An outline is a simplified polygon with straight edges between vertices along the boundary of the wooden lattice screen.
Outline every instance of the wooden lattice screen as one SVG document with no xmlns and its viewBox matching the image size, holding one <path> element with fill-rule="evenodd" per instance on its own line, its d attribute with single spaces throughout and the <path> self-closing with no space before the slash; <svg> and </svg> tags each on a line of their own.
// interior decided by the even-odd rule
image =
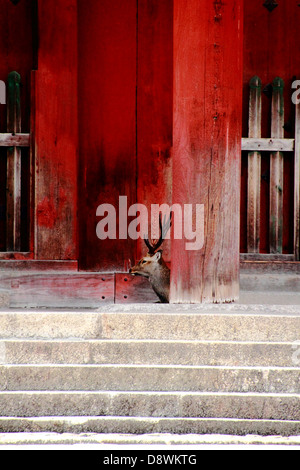
<svg viewBox="0 0 300 470">
<path fill-rule="evenodd" d="M 260 258 L 260 226 L 261 206 L 260 202 L 261 194 L 261 152 L 270 152 L 270 196 L 269 219 L 269 245 L 270 254 L 279 258 L 300 261 L 300 136 L 300 105 L 296 103 L 295 132 L 295 139 L 284 139 L 284 81 L 278 77 L 274 79 L 272 90 L 271 138 L 261 138 L 262 114 L 262 83 L 260 77 L 253 77 L 250 82 L 249 119 L 249 137 L 242 139 L 242 150 L 248 152 L 248 195 L 247 218 L 247 249 L 249 258 Z M 284 186 L 284 152 L 294 152 L 295 157 L 294 198 L 294 254 L 283 256 L 283 208 Z"/>
<path fill-rule="evenodd" d="M 7 133 L 0 133 L 0 147 L 7 147 L 7 157 L 6 192 L 6 252 L 21 252 L 21 193 L 22 183 L 21 179 L 22 157 L 21 147 L 30 147 L 30 134 L 22 134 L 21 129 L 21 94 L 20 90 L 21 82 L 21 76 L 16 72 L 9 73 L 7 84 Z"/>
</svg>

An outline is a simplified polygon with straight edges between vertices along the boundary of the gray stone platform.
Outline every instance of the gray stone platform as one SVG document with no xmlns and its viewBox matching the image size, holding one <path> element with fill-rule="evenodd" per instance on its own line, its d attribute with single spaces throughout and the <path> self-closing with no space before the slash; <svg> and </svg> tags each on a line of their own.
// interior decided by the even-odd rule
<svg viewBox="0 0 300 470">
<path fill-rule="evenodd" d="M 98 311 L 84 310 L 37 310 L 0 310 L 0 434 L 0 444 L 8 444 L 19 436 L 21 442 L 44 442 L 45 434 L 51 433 L 50 441 L 65 442 L 62 435 L 72 435 L 75 444 L 83 433 L 102 435 L 129 436 L 152 435 L 196 436 L 218 435 L 227 436 L 300 436 L 300 306 L 252 305 L 232 305 L 182 306 L 150 304 L 146 305 L 107 306 Z"/>
</svg>

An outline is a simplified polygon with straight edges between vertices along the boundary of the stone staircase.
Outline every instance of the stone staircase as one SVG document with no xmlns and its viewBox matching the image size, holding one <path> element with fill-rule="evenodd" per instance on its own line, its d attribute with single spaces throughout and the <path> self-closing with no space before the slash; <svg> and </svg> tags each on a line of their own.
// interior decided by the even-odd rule
<svg viewBox="0 0 300 470">
<path fill-rule="evenodd" d="M 300 308 L 292 307 L 209 306 L 205 307 L 154 306 L 114 308 L 99 312 L 89 311 L 56 312 L 44 311 L 0 311 L 0 433 L 108 433 L 146 434 L 157 433 L 186 434 L 219 434 L 244 435 L 248 434 L 293 436 L 300 435 Z"/>
</svg>

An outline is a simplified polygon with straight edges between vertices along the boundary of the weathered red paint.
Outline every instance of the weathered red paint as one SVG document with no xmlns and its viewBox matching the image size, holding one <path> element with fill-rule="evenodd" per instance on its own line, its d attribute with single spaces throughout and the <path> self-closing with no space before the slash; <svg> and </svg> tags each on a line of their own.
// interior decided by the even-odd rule
<svg viewBox="0 0 300 470">
<path fill-rule="evenodd" d="M 39 3 L 38 17 L 39 25 L 39 38 L 38 71 L 35 78 L 36 84 L 35 121 L 35 201 L 36 209 L 35 232 L 35 255 L 37 259 L 54 260 L 78 259 L 77 234 L 77 206 L 78 140 L 77 101 L 77 0 L 71 0 L 45 0 Z"/>
<path fill-rule="evenodd" d="M 225 3 L 217 0 L 174 0 L 174 127 L 173 168 L 173 203 L 186 204 L 205 204 L 205 242 L 202 251 L 185 251 L 185 240 L 173 240 L 172 248 L 171 301 L 176 303 L 185 302 L 189 303 L 230 301 L 236 299 L 239 293 L 239 212 L 241 127 L 242 93 L 242 6 L 239 0 L 229 0 Z"/>
<path fill-rule="evenodd" d="M 173 94 L 173 0 L 89 0 L 88 4 L 82 0 L 43 0 L 39 5 L 39 68 L 36 74 L 35 101 L 31 106 L 36 125 L 32 130 L 35 136 L 35 233 L 31 240 L 31 247 L 37 259 L 80 259 L 80 267 L 85 270 L 122 271 L 126 262 L 140 256 L 144 246 L 127 240 L 100 242 L 96 236 L 96 208 L 103 202 L 117 204 L 119 195 L 127 195 L 129 204 L 141 201 L 145 204 L 171 202 Z M 292 77 L 300 74 L 300 47 L 297 40 L 300 10 L 296 2 L 280 2 L 280 6 L 270 14 L 262 5 L 262 0 L 222 2 L 218 0 L 175 0 L 175 93 L 174 202 L 206 203 L 206 249 L 197 255 L 185 252 L 180 242 L 174 241 L 172 260 L 175 282 L 183 281 L 183 291 L 199 287 L 199 279 L 203 280 L 201 296 L 203 300 L 223 298 L 218 288 L 213 292 L 206 292 L 206 285 L 228 284 L 237 277 L 236 221 L 237 173 L 239 169 L 240 108 L 241 30 L 237 41 L 236 31 L 241 17 L 238 7 L 245 3 L 244 91 L 243 135 L 247 136 L 248 82 L 253 75 L 260 75 L 265 85 L 278 74 L 286 81 L 286 120 L 292 120 L 293 110 L 288 97 Z M 21 0 L 16 7 L 8 0 L 0 0 L 0 79 L 5 79 L 9 71 L 16 70 L 22 75 L 22 124 L 24 132 L 30 130 L 30 71 L 33 67 L 33 13 L 31 0 Z M 293 231 L 292 157 L 285 162 L 285 187 L 284 252 L 291 252 Z M 268 241 L 267 211 L 269 192 L 268 182 L 263 179 L 262 197 L 262 251 L 267 251 Z M 0 206 L 5 198 L 5 160 L 0 149 Z M 264 96 L 264 136 L 269 136 L 268 99 Z M 6 108 L 0 105 L 0 132 L 6 131 Z M 0 210 L 0 251 L 4 249 L 5 229 Z M 242 228 L 246 221 L 245 186 L 243 182 L 242 193 Z M 24 180 L 28 180 L 29 158 L 25 154 Z M 268 159 L 263 157 L 262 174 L 268 176 Z M 228 218 L 234 220 L 234 228 L 225 226 Z M 170 247 L 166 246 L 166 257 L 170 259 Z M 77 157 L 78 147 L 80 152 L 79 173 Z M 246 240 L 242 232 L 242 252 Z M 247 181 L 245 165 L 242 180 Z M 24 246 L 29 244 L 25 233 Z M 80 33 L 77 38 L 77 19 Z M 79 127 L 76 121 L 79 109 Z"/>
<path fill-rule="evenodd" d="M 47 197 L 45 197 L 38 205 L 36 210 L 39 223 L 39 227 L 44 227 L 49 229 L 53 229 L 54 228 L 57 221 L 57 211 L 52 200 L 51 200 Z"/>
<path fill-rule="evenodd" d="M 136 251 L 136 242 L 115 240 L 99 241 L 96 236 L 96 210 L 101 203 L 111 203 L 117 208 L 119 196 L 127 195 L 129 206 L 138 202 L 145 204 L 171 202 L 171 169 L 170 152 L 172 138 L 172 0 L 163 0 L 119 1 L 115 2 L 91 0 L 87 10 L 85 2 L 79 0 L 79 68 L 80 172 L 80 265 L 82 269 L 123 271 L 129 258 L 133 263 L 144 248 L 143 243 L 138 245 L 138 255 Z"/>
<path fill-rule="evenodd" d="M 165 203 L 172 204 L 172 160 L 171 156 L 173 112 L 173 0 L 140 0 L 138 4 L 138 46 L 137 121 L 137 201 L 146 205 L 150 210 L 151 204 L 161 204 Z M 166 241 L 163 246 L 165 259 L 170 259 L 170 243 Z M 138 260 L 146 250 L 145 243 L 139 242 L 137 256 Z"/>
<path fill-rule="evenodd" d="M 117 208 L 119 196 L 128 195 L 128 205 L 136 203 L 136 82 L 137 4 L 136 0 L 116 0 L 88 1 L 78 0 L 79 32 L 78 50 L 79 64 L 79 120 L 80 142 L 79 201 L 80 269 L 95 270 L 124 271 L 124 262 L 135 257 L 135 242 L 114 240 L 100 241 L 96 235 L 96 226 L 99 220 L 95 217 L 97 208 L 102 203 L 112 204 Z"/>
</svg>

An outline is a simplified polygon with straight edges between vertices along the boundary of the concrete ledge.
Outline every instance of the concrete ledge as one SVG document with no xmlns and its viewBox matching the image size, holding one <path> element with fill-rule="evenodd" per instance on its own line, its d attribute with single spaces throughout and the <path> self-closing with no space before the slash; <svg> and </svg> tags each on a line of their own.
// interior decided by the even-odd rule
<svg viewBox="0 0 300 470">
<path fill-rule="evenodd" d="M 10 306 L 10 297 L 8 293 L 3 291 L 0 291 L 0 309 L 7 308 L 11 307 Z"/>
<path fill-rule="evenodd" d="M 219 393 L 167 392 L 1 392 L 0 397 L 0 416 L 22 417 L 65 416 L 111 416 L 171 418 L 220 418 L 276 420 L 300 421 L 300 395 L 292 394 Z"/>
<path fill-rule="evenodd" d="M 107 391 L 123 391 L 127 392 L 134 391 L 181 392 L 272 393 L 283 393 L 300 394 L 300 368 L 274 368 L 217 367 L 197 366 L 128 366 L 112 365 L 88 366 L 38 366 L 26 365 L 12 366 L 0 366 L 0 391 Z"/>
<path fill-rule="evenodd" d="M 208 448 L 211 446 L 240 446 L 253 447 L 251 446 L 281 447 L 288 448 L 293 446 L 300 447 L 300 436 L 289 437 L 279 436 L 270 436 L 266 437 L 251 435 L 246 436 L 206 435 L 184 435 L 162 434 L 150 435 L 152 434 L 138 436 L 114 434 L 110 435 L 100 434 L 88 434 L 80 435 L 70 434 L 40 433 L 26 434 L 28 433 L 15 434 L 0 434 L 0 446 L 39 446 L 48 445 L 70 446 L 83 445 L 100 446 L 100 450 L 109 446 L 107 450 L 111 450 L 113 445 L 117 446 L 117 450 L 120 445 L 125 446 L 143 446 L 143 450 L 147 446 L 157 445 L 170 447 L 171 446 L 197 446 L 198 451 L 204 446 Z"/>
<path fill-rule="evenodd" d="M 89 443 L 94 442 L 99 443 L 139 444 L 144 443 L 179 444 L 184 443 L 189 444 L 221 442 L 225 443 L 236 442 L 269 443 L 287 444 L 294 445 L 300 444 L 300 422 L 286 421 L 215 419 L 173 418 L 141 418 L 107 417 L 91 417 L 82 417 L 62 418 L 58 417 L 28 418 L 0 418 L 0 445 L 11 443 L 38 443 L 51 442 L 52 438 L 64 444 L 69 437 L 81 442 L 83 432 Z M 89 436 L 85 433 L 96 433 Z M 66 434 L 73 434 L 67 437 Z"/>
<path fill-rule="evenodd" d="M 258 291 L 267 293 L 271 291 L 275 293 L 279 291 L 285 293 L 293 293 L 299 296 L 300 286 L 300 274 L 297 273 L 293 274 L 282 273 L 256 274 L 247 274 L 245 273 L 240 275 L 240 287 L 242 291 L 251 291 L 253 292 Z"/>
<path fill-rule="evenodd" d="M 292 342 L 268 342 L 196 341 L 135 340 L 59 340 L 21 340 L 1 341 L 0 352 L 1 350 L 0 362 L 7 365 L 12 364 L 53 364 L 75 364 L 79 365 L 110 364 L 160 365 L 223 366 L 234 366 L 249 367 L 253 366 L 268 367 L 296 367 L 295 356 L 297 345 Z"/>
<path fill-rule="evenodd" d="M 242 315 L 237 310 L 217 308 L 213 310 L 208 308 L 199 309 L 192 309 L 184 308 L 171 310 L 158 308 L 138 312 L 132 307 L 127 306 L 115 312 L 53 312 L 49 311 L 25 312 L 0 312 L 0 339 L 78 339 L 145 340 L 149 339 L 164 340 L 254 341 L 266 342 L 292 342 L 299 341 L 300 321 L 300 309 L 295 307 L 290 308 L 267 309 L 254 307 L 247 310 L 248 314 Z"/>
</svg>

